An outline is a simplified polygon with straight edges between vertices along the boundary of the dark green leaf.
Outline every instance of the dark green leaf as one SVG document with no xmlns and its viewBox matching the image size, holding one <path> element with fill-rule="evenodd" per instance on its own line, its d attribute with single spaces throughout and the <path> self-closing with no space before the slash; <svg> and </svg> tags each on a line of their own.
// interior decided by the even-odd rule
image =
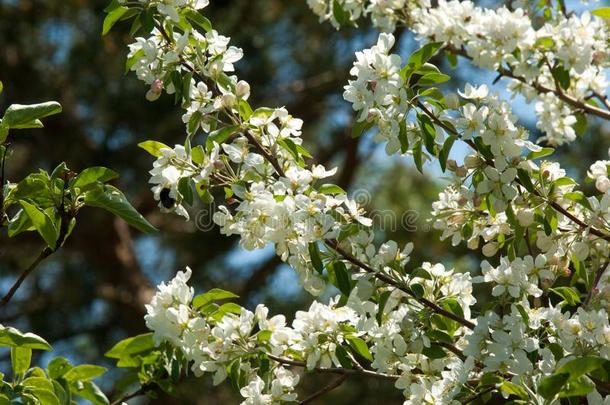
<svg viewBox="0 0 610 405">
<path fill-rule="evenodd" d="M 156 232 L 158 230 L 153 226 L 139 213 L 131 205 L 123 193 L 113 186 L 106 185 L 92 189 L 85 194 L 85 204 L 89 206 L 99 207 L 108 211 L 121 218 L 131 225 L 143 232 L 148 233 Z"/>
</svg>

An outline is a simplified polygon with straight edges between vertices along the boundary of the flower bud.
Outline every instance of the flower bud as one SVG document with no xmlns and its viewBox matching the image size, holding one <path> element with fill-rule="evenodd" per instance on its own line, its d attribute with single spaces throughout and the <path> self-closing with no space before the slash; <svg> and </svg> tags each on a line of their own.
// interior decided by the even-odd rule
<svg viewBox="0 0 610 405">
<path fill-rule="evenodd" d="M 470 169 L 473 169 L 478 167 L 481 165 L 482 161 L 480 157 L 476 155 L 469 155 L 465 157 L 464 162 L 465 166 Z"/>
<path fill-rule="evenodd" d="M 159 79 L 157 79 L 152 83 L 150 88 L 146 94 L 146 99 L 149 101 L 156 101 L 160 96 L 162 92 L 163 88 L 163 82 Z"/>
<path fill-rule="evenodd" d="M 601 192 L 604 193 L 610 189 L 610 179 L 605 176 L 601 176 L 596 178 L 595 184 L 596 188 Z"/>
<path fill-rule="evenodd" d="M 454 110 L 459 108 L 459 99 L 457 94 L 452 92 L 452 93 L 447 94 L 445 97 L 445 102 L 448 108 L 450 109 L 454 109 Z"/>
<path fill-rule="evenodd" d="M 458 167 L 457 162 L 453 159 L 448 159 L 446 163 L 446 165 L 447 169 L 451 171 L 455 171 Z"/>
<path fill-rule="evenodd" d="M 516 216 L 519 223 L 522 227 L 527 227 L 533 223 L 534 219 L 534 214 L 533 210 L 529 209 L 522 209 L 517 212 Z"/>
<path fill-rule="evenodd" d="M 238 99 L 241 99 L 246 100 L 249 98 L 250 94 L 250 87 L 249 83 L 243 80 L 241 80 L 237 83 L 236 87 L 235 94 Z"/>
<path fill-rule="evenodd" d="M 235 95 L 228 93 L 230 94 L 224 94 L 222 97 L 222 103 L 223 107 L 228 108 L 232 108 L 235 104 L 236 103 L 236 99 Z"/>
<path fill-rule="evenodd" d="M 474 250 L 478 248 L 479 244 L 479 237 L 473 237 L 468 240 L 467 245 L 469 249 Z"/>
<path fill-rule="evenodd" d="M 495 242 L 490 242 L 486 244 L 485 244 L 482 249 L 482 253 L 487 257 L 491 257 L 495 255 L 497 252 L 499 248 L 498 244 Z"/>
</svg>

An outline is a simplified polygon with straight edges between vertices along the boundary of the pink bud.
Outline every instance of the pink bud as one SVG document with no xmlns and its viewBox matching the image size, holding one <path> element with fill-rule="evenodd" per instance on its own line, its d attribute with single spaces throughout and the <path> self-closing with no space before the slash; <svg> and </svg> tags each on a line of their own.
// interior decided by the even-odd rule
<svg viewBox="0 0 610 405">
<path fill-rule="evenodd" d="M 160 96 L 162 92 L 163 88 L 163 82 L 159 79 L 157 79 L 152 83 L 150 88 L 146 94 L 146 99 L 149 101 L 156 101 Z"/>
</svg>

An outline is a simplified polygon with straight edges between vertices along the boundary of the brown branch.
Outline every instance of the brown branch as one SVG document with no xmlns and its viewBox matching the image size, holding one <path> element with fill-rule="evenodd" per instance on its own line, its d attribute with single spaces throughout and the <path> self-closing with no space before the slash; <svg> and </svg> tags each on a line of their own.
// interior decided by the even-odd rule
<svg viewBox="0 0 610 405">
<path fill-rule="evenodd" d="M 379 373 L 365 369 L 335 368 L 325 368 L 317 367 L 312 370 L 319 373 L 325 373 L 347 375 L 357 375 L 386 380 L 396 380 L 401 376 L 397 375 Z M 307 363 L 270 354 L 266 354 L 268 358 L 282 364 L 287 365 L 304 368 L 307 368 Z"/>
<path fill-rule="evenodd" d="M 474 329 L 475 325 L 471 322 L 442 308 L 430 301 L 422 297 L 418 298 L 407 286 L 398 285 L 395 280 L 384 274 L 377 271 L 348 253 L 338 245 L 337 241 L 331 240 L 325 241 L 336 251 L 348 261 L 354 265 L 361 268 L 387 284 L 392 285 L 404 292 L 426 307 L 427 307 L 438 314 L 453 320 L 470 329 Z"/>
<path fill-rule="evenodd" d="M 45 247 L 31 265 L 26 269 L 22 273 L 15 282 L 10 289 L 6 294 L 0 301 L 0 307 L 4 307 L 8 303 L 25 280 L 32 271 L 45 259 L 55 252 L 50 247 Z"/>
<path fill-rule="evenodd" d="M 536 82 L 530 83 L 523 77 L 517 75 L 511 70 L 500 66 L 496 71 L 502 76 L 514 79 L 530 86 L 537 90 L 540 93 L 553 93 L 561 100 L 575 108 L 610 121 L 610 112 L 586 103 L 566 94 L 558 88 L 554 89 L 544 86 Z M 449 45 L 445 49 L 453 54 L 461 56 L 469 60 L 473 58 L 469 56 L 464 49 L 459 49 Z"/>
<path fill-rule="evenodd" d="M 348 374 L 343 374 L 333 381 L 315 393 L 311 395 L 305 399 L 299 402 L 300 405 L 305 405 L 310 403 L 316 399 L 324 395 L 337 388 L 345 382 L 349 376 Z"/>
<path fill-rule="evenodd" d="M 480 392 L 468 397 L 461 401 L 464 405 L 471 403 L 478 399 L 484 395 L 494 390 L 496 386 L 491 386 Z"/>
<path fill-rule="evenodd" d="M 561 206 L 558 202 L 548 200 L 535 189 L 531 192 L 538 197 L 543 198 L 553 209 L 562 214 L 584 229 L 589 229 L 592 234 L 610 242 L 610 235 L 584 223 L 584 222 Z M 474 150 L 480 153 L 475 143 L 470 140 L 463 140 L 458 132 L 444 123 L 437 117 L 422 103 L 418 101 L 417 105 L 425 114 L 429 116 L 434 123 L 446 130 L 448 133 L 461 139 Z M 494 162 L 486 159 L 486 164 L 490 166 L 494 166 Z M 516 179 L 516 183 L 522 186 L 524 186 L 522 182 L 518 179 Z"/>
</svg>

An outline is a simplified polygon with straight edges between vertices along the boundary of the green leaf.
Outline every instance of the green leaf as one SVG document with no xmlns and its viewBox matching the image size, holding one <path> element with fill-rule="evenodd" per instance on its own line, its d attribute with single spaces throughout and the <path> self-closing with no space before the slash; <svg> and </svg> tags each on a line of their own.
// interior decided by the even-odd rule
<svg viewBox="0 0 610 405">
<path fill-rule="evenodd" d="M 23 125 L 32 125 L 33 121 L 52 115 L 60 113 L 62 109 L 61 105 L 56 102 L 52 101 L 38 104 L 27 105 L 13 104 L 7 109 L 3 118 L 2 122 L 12 128 L 16 128 Z"/>
<path fill-rule="evenodd" d="M 425 292 L 423 286 L 419 284 L 411 284 L 410 287 L 411 293 L 412 291 L 415 297 L 415 298 L 420 299 L 423 297 Z"/>
<path fill-rule="evenodd" d="M 345 190 L 343 190 L 340 186 L 332 184 L 323 184 L 318 188 L 318 192 L 322 194 L 346 194 Z"/>
<path fill-rule="evenodd" d="M 83 382 L 73 382 L 69 385 L 73 393 L 91 402 L 95 405 L 108 405 L 109 403 L 108 399 L 104 394 L 99 388 L 99 387 L 90 381 Z"/>
<path fill-rule="evenodd" d="M 605 19 L 610 19 L 610 7 L 602 7 L 597 9 L 596 9 L 591 12 L 592 14 Z"/>
<path fill-rule="evenodd" d="M 47 367 L 47 371 L 50 377 L 54 379 L 59 379 L 67 372 L 73 367 L 66 358 L 62 357 L 57 357 L 50 361 Z"/>
<path fill-rule="evenodd" d="M 161 149 L 165 148 L 167 149 L 171 149 L 171 148 L 163 143 L 157 141 L 149 140 L 145 141 L 138 144 L 138 147 L 142 148 L 153 156 L 157 157 L 161 157 L 162 156 Z"/>
<path fill-rule="evenodd" d="M 123 193 L 115 187 L 108 185 L 100 186 L 89 191 L 85 195 L 85 204 L 89 206 L 99 207 L 108 211 L 121 218 L 134 227 L 145 233 L 152 233 L 158 230 L 152 225 L 139 213 L 131 205 Z"/>
<path fill-rule="evenodd" d="M 11 362 L 14 375 L 20 375 L 25 373 L 29 369 L 31 361 L 32 352 L 32 348 L 18 347 L 11 347 Z"/>
<path fill-rule="evenodd" d="M 568 380 L 570 375 L 567 373 L 560 374 L 554 374 L 543 378 L 540 382 L 538 386 L 538 393 L 543 397 L 548 400 L 554 398 L 561 390 L 565 384 Z"/>
<path fill-rule="evenodd" d="M 155 345 L 153 337 L 153 333 L 147 333 L 124 339 L 116 344 L 108 351 L 104 355 L 109 358 L 119 359 L 124 356 L 142 353 L 155 348 Z"/>
<path fill-rule="evenodd" d="M 104 183 L 119 177 L 119 175 L 114 171 L 104 167 L 99 166 L 97 167 L 91 167 L 84 170 L 75 177 L 72 187 L 82 189 L 95 183 L 100 182 Z"/>
<path fill-rule="evenodd" d="M 513 395 L 518 397 L 522 399 L 526 399 L 528 396 L 527 391 L 523 388 L 511 382 L 506 381 L 505 380 L 500 387 L 501 391 L 509 395 Z"/>
<path fill-rule="evenodd" d="M 532 192 L 535 190 L 534 186 L 531 180 L 530 175 L 528 172 L 522 169 L 518 169 L 518 177 L 521 183 L 526 189 L 527 191 Z"/>
<path fill-rule="evenodd" d="M 20 204 L 30 220 L 32 224 L 51 249 L 55 249 L 58 237 L 58 230 L 55 223 L 46 213 L 36 206 L 25 201 L 21 200 Z"/>
<path fill-rule="evenodd" d="M 551 70 L 551 73 L 553 77 L 559 84 L 562 89 L 567 90 L 570 86 L 570 78 L 569 71 L 564 68 L 561 66 L 557 66 Z"/>
<path fill-rule="evenodd" d="M 415 68 L 419 67 L 430 60 L 434 55 L 436 55 L 443 45 L 443 42 L 435 42 L 426 44 L 418 50 L 413 53 L 410 57 L 407 64 Z"/>
<path fill-rule="evenodd" d="M 231 292 L 216 288 L 215 288 L 206 292 L 195 297 L 192 302 L 193 309 L 198 309 L 211 302 L 221 300 L 228 299 L 239 298 L 239 296 Z"/>
<path fill-rule="evenodd" d="M 49 351 L 53 349 L 46 340 L 32 333 L 23 333 L 16 329 L 11 327 L 4 327 L 0 326 L 0 346 L 28 348 L 36 350 L 42 350 Z"/>
<path fill-rule="evenodd" d="M 428 152 L 432 154 L 436 154 L 435 149 L 436 143 L 435 145 L 436 130 L 430 118 L 426 115 L 418 114 L 418 119 L 423 136 L 424 143 Z"/>
<path fill-rule="evenodd" d="M 447 357 L 447 353 L 443 350 L 441 346 L 433 344 L 432 343 L 430 347 L 425 347 L 422 349 L 422 353 L 426 356 L 431 359 L 439 359 Z"/>
<path fill-rule="evenodd" d="M 182 177 L 184 178 L 181 178 L 178 184 L 178 190 L 181 195 L 182 195 L 184 202 L 190 206 L 193 204 L 193 193 L 191 185 L 191 178 L 187 177 Z"/>
<path fill-rule="evenodd" d="M 560 392 L 559 396 L 560 398 L 579 397 L 584 397 L 595 389 L 595 384 L 589 377 L 583 376 L 579 378 L 574 380 L 570 379 L 565 386 L 565 388 Z"/>
<path fill-rule="evenodd" d="M 578 184 L 571 178 L 567 177 L 561 177 L 563 178 L 559 178 L 553 181 L 553 184 L 556 186 L 565 186 L 574 185 Z"/>
<path fill-rule="evenodd" d="M 532 151 L 528 154 L 527 159 L 530 160 L 536 159 L 548 156 L 554 153 L 555 149 L 550 147 L 545 147 L 541 150 L 536 152 Z"/>
<path fill-rule="evenodd" d="M 573 191 L 575 192 L 571 192 L 563 194 L 563 197 L 570 200 L 574 201 L 578 203 L 589 210 L 593 210 L 588 200 L 584 194 L 580 191 Z"/>
<path fill-rule="evenodd" d="M 324 269 L 324 266 L 320 256 L 320 252 L 318 246 L 316 242 L 311 242 L 308 246 L 309 255 L 310 255 L 311 262 L 314 268 L 318 273 L 322 274 Z"/>
<path fill-rule="evenodd" d="M 416 167 L 420 173 L 423 173 L 423 154 L 421 146 L 421 140 L 417 140 L 414 145 L 413 148 L 413 154 L 414 160 Z"/>
<path fill-rule="evenodd" d="M 405 154 L 406 153 L 408 152 L 409 148 L 409 143 L 406 125 L 406 121 L 402 120 L 399 124 L 399 133 L 398 137 L 401 147 L 401 153 Z"/>
<path fill-rule="evenodd" d="M 102 35 L 106 35 L 111 29 L 123 16 L 129 9 L 123 6 L 119 6 L 107 14 L 103 22 Z"/>
<path fill-rule="evenodd" d="M 83 365 L 79 365 L 72 368 L 63 375 L 64 379 L 70 382 L 79 381 L 88 381 L 98 377 L 106 373 L 107 369 L 103 367 L 95 365 L 90 365 L 87 364 Z"/>
<path fill-rule="evenodd" d="M 353 126 L 352 127 L 351 136 L 352 138 L 356 138 L 360 137 L 363 133 L 370 129 L 374 124 L 373 120 L 369 122 L 369 121 L 365 119 L 366 120 L 355 122 Z"/>
<path fill-rule="evenodd" d="M 212 31 L 212 25 L 210 21 L 200 13 L 194 10 L 190 9 L 185 9 L 185 15 L 187 19 L 193 22 L 198 26 L 202 28 L 206 33 Z"/>
<path fill-rule="evenodd" d="M 445 141 L 442 148 L 439 153 L 439 157 L 438 157 L 441 168 L 443 172 L 446 170 L 446 165 L 448 158 L 449 154 L 454 143 L 457 138 L 450 136 Z"/>
<path fill-rule="evenodd" d="M 373 359 L 372 355 L 365 341 L 359 337 L 347 335 L 346 338 L 350 347 L 358 354 L 362 357 L 370 361 L 374 360 Z"/>
<path fill-rule="evenodd" d="M 339 25 L 342 26 L 346 25 L 350 23 L 350 14 L 346 11 L 338 0 L 333 0 L 332 9 L 333 16 Z"/>
<path fill-rule="evenodd" d="M 235 125 L 233 126 L 228 126 L 212 132 L 209 135 L 206 140 L 206 146 L 207 150 L 211 150 L 214 142 L 220 144 L 224 143 L 229 137 L 239 131 L 240 127 Z"/>
<path fill-rule="evenodd" d="M 416 83 L 416 85 L 425 86 L 443 83 L 448 81 L 452 78 L 446 74 L 438 73 L 427 73 L 420 78 Z"/>
<path fill-rule="evenodd" d="M 31 387 L 26 389 L 27 392 L 32 394 L 38 401 L 42 405 L 61 405 L 57 397 L 54 392 L 48 389 L 39 388 L 35 387 Z"/>
<path fill-rule="evenodd" d="M 577 291 L 573 288 L 563 286 L 565 287 L 560 287 L 552 288 L 549 290 L 562 298 L 566 304 L 570 306 L 574 306 L 580 303 L 581 301 L 580 297 Z"/>
<path fill-rule="evenodd" d="M 555 374 L 562 374 L 566 373 L 569 374 L 570 380 L 576 379 L 581 376 L 591 372 L 599 368 L 604 366 L 607 362 L 605 359 L 597 357 L 583 357 L 581 358 L 577 358 L 569 361 L 562 366 L 556 370 Z"/>
<path fill-rule="evenodd" d="M 8 226 L 8 236 L 13 237 L 23 232 L 32 230 L 31 231 L 35 230 L 29 217 L 24 210 L 19 210 L 10 220 Z"/>
<path fill-rule="evenodd" d="M 344 263 L 340 261 L 332 263 L 332 269 L 334 273 L 337 284 L 337 286 L 343 295 L 344 293 L 345 297 L 350 295 L 352 288 L 351 284 L 351 280 Z"/>
</svg>

